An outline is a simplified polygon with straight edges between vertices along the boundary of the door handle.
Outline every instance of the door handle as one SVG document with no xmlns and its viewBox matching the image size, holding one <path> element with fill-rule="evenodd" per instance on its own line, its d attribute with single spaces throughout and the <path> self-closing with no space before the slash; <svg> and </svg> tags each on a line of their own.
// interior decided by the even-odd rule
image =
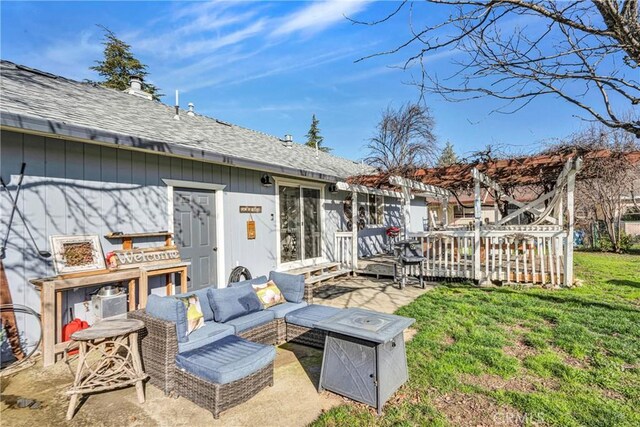
<svg viewBox="0 0 640 427">
<path fill-rule="evenodd" d="M 213 247 L 212 250 L 215 252 L 217 252 L 218 248 L 217 247 Z"/>
</svg>

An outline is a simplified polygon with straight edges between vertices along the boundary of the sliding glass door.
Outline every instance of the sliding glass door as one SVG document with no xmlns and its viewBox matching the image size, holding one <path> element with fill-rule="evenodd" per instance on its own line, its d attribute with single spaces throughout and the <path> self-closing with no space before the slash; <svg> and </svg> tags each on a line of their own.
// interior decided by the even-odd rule
<svg viewBox="0 0 640 427">
<path fill-rule="evenodd" d="M 322 257 L 321 193 L 321 189 L 292 185 L 279 185 L 278 193 L 279 199 L 280 259 L 280 263 L 301 262 Z"/>
</svg>

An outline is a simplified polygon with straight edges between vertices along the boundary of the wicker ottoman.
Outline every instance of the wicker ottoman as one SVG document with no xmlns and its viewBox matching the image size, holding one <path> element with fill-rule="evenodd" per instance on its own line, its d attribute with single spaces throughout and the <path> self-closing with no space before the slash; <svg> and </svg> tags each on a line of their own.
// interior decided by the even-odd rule
<svg viewBox="0 0 640 427">
<path fill-rule="evenodd" d="M 228 336 L 210 344 L 177 355 L 174 382 L 176 394 L 183 397 L 212 412 L 214 418 L 218 418 L 220 413 L 225 410 L 247 401 L 265 387 L 273 385 L 273 364 L 276 352 L 274 347 L 257 343 L 235 336 Z"/>
<path fill-rule="evenodd" d="M 286 324 L 287 342 L 293 342 L 323 349 L 327 332 L 315 328 L 315 324 L 320 321 L 331 317 L 341 312 L 341 309 L 333 307 L 315 304 L 311 304 L 306 307 L 293 311 L 285 316 Z"/>
</svg>

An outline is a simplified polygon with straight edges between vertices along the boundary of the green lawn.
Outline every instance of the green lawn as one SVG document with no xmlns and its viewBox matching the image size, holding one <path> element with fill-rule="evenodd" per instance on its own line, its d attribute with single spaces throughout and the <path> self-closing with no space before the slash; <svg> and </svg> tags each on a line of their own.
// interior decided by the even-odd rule
<svg viewBox="0 0 640 427">
<path fill-rule="evenodd" d="M 355 425 L 481 425 L 640 426 L 640 256 L 593 253 L 575 253 L 576 276 L 584 281 L 581 287 L 561 290 L 496 288 L 480 288 L 459 284 L 442 285 L 399 310 L 397 314 L 416 318 L 417 333 L 407 348 L 410 379 L 385 408 L 385 414 L 378 418 L 370 408 L 357 404 L 346 404 L 324 413 L 314 424 L 320 426 Z"/>
</svg>

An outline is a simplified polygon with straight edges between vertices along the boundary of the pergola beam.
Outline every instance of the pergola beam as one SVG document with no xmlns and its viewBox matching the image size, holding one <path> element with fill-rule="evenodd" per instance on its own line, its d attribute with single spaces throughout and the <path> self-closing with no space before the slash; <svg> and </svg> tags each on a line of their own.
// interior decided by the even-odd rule
<svg viewBox="0 0 640 427">
<path fill-rule="evenodd" d="M 451 196 L 451 194 L 449 190 L 439 187 L 427 184 L 398 176 L 391 176 L 388 180 L 390 184 L 404 188 L 408 188 L 419 191 L 425 193 L 430 196 L 438 198 L 447 198 Z"/>
<path fill-rule="evenodd" d="M 486 175 L 481 172 L 476 168 L 472 168 L 472 175 L 474 179 L 479 181 L 487 187 L 492 189 L 496 191 L 500 195 L 506 195 L 506 193 L 499 184 Z"/>
<path fill-rule="evenodd" d="M 383 196 L 397 198 L 403 198 L 402 192 L 398 191 L 382 189 L 373 188 L 362 185 L 355 184 L 351 184 L 344 182 L 337 182 L 336 185 L 339 190 L 357 193 L 366 194 L 370 194 Z"/>
</svg>

